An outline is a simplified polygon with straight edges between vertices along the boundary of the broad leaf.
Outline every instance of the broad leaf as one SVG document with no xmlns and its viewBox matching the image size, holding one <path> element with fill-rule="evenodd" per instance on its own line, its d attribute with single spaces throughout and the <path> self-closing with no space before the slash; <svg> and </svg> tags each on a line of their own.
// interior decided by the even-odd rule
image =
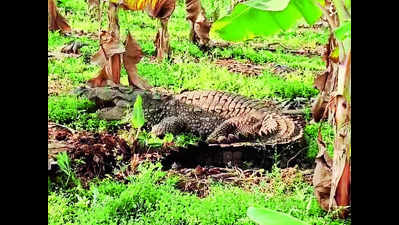
<svg viewBox="0 0 399 225">
<path fill-rule="evenodd" d="M 337 39 L 342 41 L 346 39 L 347 38 L 351 38 L 351 21 L 347 21 L 340 25 L 334 32 L 335 36 Z"/>
<path fill-rule="evenodd" d="M 274 34 L 282 30 L 287 30 L 297 24 L 298 19 L 304 18 L 308 24 L 312 25 L 321 17 L 322 12 L 316 4 L 316 0 L 283 0 L 253 0 L 245 3 L 241 3 L 236 6 L 231 14 L 216 21 L 212 26 L 211 33 L 229 41 L 240 41 L 250 39 L 259 36 L 265 36 Z"/>
<path fill-rule="evenodd" d="M 263 1 L 255 0 L 251 0 L 243 3 L 244 4 L 254 8 L 262 10 L 277 11 L 281 11 L 285 9 L 288 5 L 290 1 L 291 0 L 261 0 Z"/>
<path fill-rule="evenodd" d="M 129 31 L 128 34 L 126 42 L 126 50 L 124 54 L 123 55 L 123 60 L 124 66 L 127 72 L 128 76 L 129 85 L 135 86 L 141 89 L 150 89 L 152 86 L 148 84 L 148 82 L 142 78 L 137 74 L 137 68 L 136 64 L 140 61 L 143 55 L 142 51 L 140 47 L 136 41 L 131 35 Z"/>
<path fill-rule="evenodd" d="M 351 8 L 351 0 L 345 0 L 345 7 L 349 12 Z"/>
<path fill-rule="evenodd" d="M 145 121 L 142 105 L 142 99 L 141 95 L 138 95 L 134 104 L 133 115 L 132 122 L 134 127 L 137 129 L 141 128 L 144 125 Z"/>
<path fill-rule="evenodd" d="M 250 207 L 247 212 L 247 214 L 251 220 L 261 225 L 305 225 L 307 224 L 289 215 L 281 213 L 268 209 L 264 209 L 252 207 Z"/>
</svg>

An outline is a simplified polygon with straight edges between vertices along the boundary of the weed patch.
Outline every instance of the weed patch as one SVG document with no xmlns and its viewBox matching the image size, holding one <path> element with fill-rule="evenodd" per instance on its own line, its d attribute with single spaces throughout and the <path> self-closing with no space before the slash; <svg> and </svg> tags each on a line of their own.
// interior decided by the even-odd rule
<svg viewBox="0 0 399 225">
<path fill-rule="evenodd" d="M 319 92 L 312 87 L 311 81 L 306 83 L 299 80 L 288 80 L 272 74 L 265 71 L 262 75 L 255 77 L 247 77 L 240 74 L 230 73 L 224 68 L 220 68 L 216 65 L 211 65 L 205 60 L 198 63 L 191 63 L 191 62 L 176 64 L 171 64 L 164 62 L 160 64 L 156 64 L 146 61 L 141 62 L 138 66 L 138 70 L 140 71 L 140 75 L 147 79 L 151 85 L 158 87 L 164 87 L 172 90 L 178 93 L 184 90 L 218 90 L 232 92 L 247 96 L 261 99 L 271 97 L 278 98 L 313 97 Z"/>
<path fill-rule="evenodd" d="M 334 149 L 333 151 L 334 140 L 335 134 L 334 136 L 334 131 L 331 125 L 330 126 L 327 122 L 324 122 L 320 123 L 310 124 L 305 127 L 305 131 L 304 135 L 306 140 L 307 140 L 309 147 L 307 155 L 309 159 L 314 159 L 319 151 L 317 142 L 318 132 L 319 126 L 321 126 L 321 132 L 323 139 L 327 146 L 327 150 L 328 154 L 332 157 L 333 155 Z"/>
<path fill-rule="evenodd" d="M 319 206 L 313 195 L 313 188 L 298 179 L 291 187 L 290 191 L 286 193 L 286 189 L 279 176 L 275 175 L 276 182 L 271 183 L 262 183 L 263 186 L 273 185 L 276 192 L 264 192 L 260 189 L 254 189 L 250 191 L 245 191 L 235 186 L 213 183 L 210 189 L 210 195 L 205 198 L 201 199 L 193 195 L 181 192 L 175 188 L 179 180 L 177 176 L 168 176 L 166 172 L 161 171 L 161 165 L 146 164 L 138 166 L 139 174 L 129 177 L 129 184 L 124 184 L 107 179 L 96 183 L 92 183 L 88 190 L 77 188 L 70 189 L 69 193 L 62 189 L 57 192 L 49 193 L 48 210 L 49 224 L 175 224 L 253 224 L 246 215 L 246 210 L 251 206 L 268 208 L 286 213 L 311 224 L 344 224 L 345 221 L 333 220 L 331 216 L 323 211 Z"/>
<path fill-rule="evenodd" d="M 111 131 L 116 129 L 116 128 L 123 123 L 120 121 L 108 121 L 99 119 L 96 113 L 93 112 L 95 105 L 94 103 L 85 98 L 81 98 L 74 96 L 53 96 L 48 98 L 48 119 L 57 123 L 70 125 L 69 126 L 74 129 L 93 131 L 103 130 L 107 130 Z"/>
</svg>

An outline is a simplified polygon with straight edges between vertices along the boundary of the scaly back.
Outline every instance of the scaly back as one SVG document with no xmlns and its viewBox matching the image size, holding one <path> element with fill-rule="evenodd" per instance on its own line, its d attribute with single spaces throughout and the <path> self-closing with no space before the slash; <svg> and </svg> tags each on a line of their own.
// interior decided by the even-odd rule
<svg viewBox="0 0 399 225">
<path fill-rule="evenodd" d="M 183 104 L 191 105 L 204 111 L 221 117 L 226 120 L 230 119 L 233 124 L 245 133 L 252 134 L 264 144 L 269 145 L 290 143 L 303 137 L 303 126 L 300 120 L 287 115 L 283 115 L 274 102 L 270 101 L 264 101 L 255 99 L 251 99 L 243 96 L 226 92 L 216 91 L 190 91 L 174 96 L 174 99 Z"/>
</svg>

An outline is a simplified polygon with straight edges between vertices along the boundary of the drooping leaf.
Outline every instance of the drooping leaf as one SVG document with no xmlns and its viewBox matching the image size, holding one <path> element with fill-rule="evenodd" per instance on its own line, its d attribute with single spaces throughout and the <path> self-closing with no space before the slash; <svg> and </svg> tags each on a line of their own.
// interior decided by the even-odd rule
<svg viewBox="0 0 399 225">
<path fill-rule="evenodd" d="M 101 18 L 100 5 L 100 0 L 87 0 L 89 15 L 93 18 L 97 18 L 97 19 L 99 22 Z"/>
<path fill-rule="evenodd" d="M 129 85 L 135 86 L 141 89 L 150 89 L 151 87 L 144 79 L 138 76 L 136 64 L 140 61 L 143 55 L 141 48 L 135 40 L 131 35 L 129 31 L 128 34 L 126 42 L 126 50 L 124 54 L 123 55 L 123 60 L 124 66 L 128 74 L 128 77 Z"/>
<path fill-rule="evenodd" d="M 125 51 L 123 44 L 119 41 L 119 36 L 112 32 L 103 31 L 100 35 L 100 49 L 96 54 L 92 56 L 91 62 L 100 66 L 103 67 L 99 75 L 95 78 L 91 79 L 88 83 L 93 87 L 99 87 L 96 85 L 104 86 L 106 80 L 112 80 L 116 84 L 120 83 L 121 56 Z"/>
<path fill-rule="evenodd" d="M 268 209 L 257 208 L 253 207 L 249 207 L 248 211 L 247 209 L 247 214 L 250 219 L 257 223 L 261 225 L 305 225 L 307 224 L 289 215 L 281 213 Z"/>
<path fill-rule="evenodd" d="M 162 60 L 165 58 L 169 57 L 170 51 L 169 39 L 169 35 L 167 29 L 168 21 L 162 20 L 161 21 L 161 27 L 158 31 L 155 38 L 154 42 L 156 49 L 156 55 L 158 60 Z"/>
<path fill-rule="evenodd" d="M 108 13 L 108 19 L 109 23 L 108 28 L 108 32 L 110 32 L 114 34 L 115 39 L 120 39 L 120 28 L 118 14 L 118 10 L 119 8 L 117 4 L 111 3 L 109 5 L 107 15 Z"/>
<path fill-rule="evenodd" d="M 186 19 L 190 21 L 191 27 L 190 36 L 190 40 L 201 45 L 206 45 L 209 41 L 210 40 L 209 36 L 209 32 L 211 28 L 211 23 L 207 20 L 205 11 L 201 4 L 200 0 L 185 0 L 187 16 Z"/>
<path fill-rule="evenodd" d="M 48 29 L 52 31 L 59 30 L 64 33 L 65 33 L 71 32 L 71 29 L 66 20 L 62 15 L 60 15 L 57 9 L 56 1 L 54 0 L 48 0 Z"/>
<path fill-rule="evenodd" d="M 102 67 L 103 66 L 107 63 L 107 60 L 111 57 L 116 54 L 120 54 L 125 52 L 125 48 L 121 42 L 119 40 L 112 32 L 102 31 L 100 35 L 100 48 L 98 52 L 92 56 L 91 61 L 91 63 L 96 64 Z"/>
<path fill-rule="evenodd" d="M 166 21 L 167 21 L 172 14 L 175 8 L 176 0 L 159 0 L 155 5 L 150 12 L 150 15 L 161 20 Z"/>
<path fill-rule="evenodd" d="M 329 156 L 326 150 L 326 145 L 323 140 L 321 134 L 320 128 L 319 130 L 317 141 L 319 149 L 318 155 L 317 155 L 315 160 L 316 164 L 315 170 L 313 178 L 313 184 L 315 192 L 316 199 L 319 203 L 322 209 L 329 210 L 329 204 L 331 188 L 332 171 L 332 167 L 333 161 Z M 333 201 L 334 206 L 337 204 Z"/>
<path fill-rule="evenodd" d="M 133 125 L 136 129 L 138 129 L 142 127 L 146 121 L 144 117 L 144 115 L 142 107 L 142 99 L 141 95 L 138 95 L 134 104 L 133 115 L 132 121 Z"/>
<path fill-rule="evenodd" d="M 241 3 L 236 6 L 231 14 L 220 19 L 213 24 L 211 30 L 211 34 L 214 34 L 226 40 L 233 41 L 240 41 L 250 39 L 259 36 L 265 36 L 274 34 L 281 30 L 286 30 L 294 26 L 300 18 L 304 18 L 308 24 L 312 25 L 321 17 L 322 12 L 316 4 L 316 0 L 289 0 L 291 1 L 271 0 L 267 1 L 261 0 L 254 0 L 243 3 Z M 287 6 L 283 5 L 287 3 Z"/>
<path fill-rule="evenodd" d="M 346 39 L 347 38 L 351 38 L 351 21 L 347 21 L 340 25 L 334 32 L 335 36 L 337 39 L 342 41 Z"/>
</svg>

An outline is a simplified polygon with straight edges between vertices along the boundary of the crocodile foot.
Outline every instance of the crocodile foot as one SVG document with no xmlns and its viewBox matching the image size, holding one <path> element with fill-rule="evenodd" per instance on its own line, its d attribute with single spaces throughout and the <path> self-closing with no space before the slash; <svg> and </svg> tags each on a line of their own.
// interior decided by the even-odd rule
<svg viewBox="0 0 399 225">
<path fill-rule="evenodd" d="M 159 123 L 153 126 L 151 132 L 153 134 L 159 137 L 161 137 L 165 135 L 167 133 L 177 134 L 184 130 L 186 126 L 185 120 L 180 117 L 172 116 L 164 119 Z"/>
<path fill-rule="evenodd" d="M 226 138 L 226 136 L 220 136 L 213 138 L 215 137 L 208 137 L 206 140 L 207 143 L 212 144 L 226 144 L 238 142 L 240 139 L 238 135 L 230 134 L 228 134 Z"/>
</svg>

